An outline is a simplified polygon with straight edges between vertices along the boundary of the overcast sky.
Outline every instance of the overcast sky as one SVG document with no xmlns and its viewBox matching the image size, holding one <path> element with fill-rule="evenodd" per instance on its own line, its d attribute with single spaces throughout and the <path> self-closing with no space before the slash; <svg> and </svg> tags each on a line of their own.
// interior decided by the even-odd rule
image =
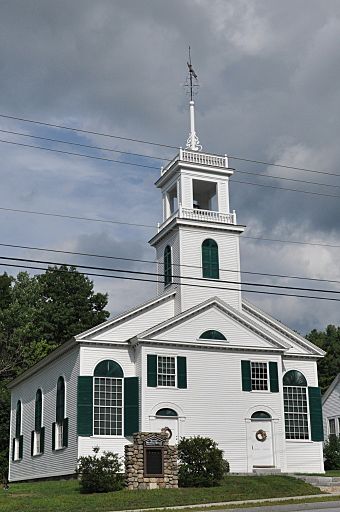
<svg viewBox="0 0 340 512">
<path fill-rule="evenodd" d="M 340 4 L 338 0 L 174 0 L 0 0 L 0 113 L 179 147 L 185 145 L 188 129 L 188 99 L 182 86 L 186 78 L 187 48 L 191 44 L 193 63 L 201 84 L 196 103 L 197 129 L 204 151 L 324 171 L 329 174 L 313 173 L 230 160 L 236 171 L 231 183 L 231 207 L 236 210 L 239 222 L 247 225 L 245 236 L 328 244 L 320 246 L 272 242 L 243 238 L 241 245 L 241 262 L 243 270 L 340 281 L 340 179 L 331 173 L 340 175 L 340 68 L 339 64 Z M 119 221 L 155 226 L 161 219 L 161 200 L 159 191 L 154 187 L 162 161 L 97 150 L 88 150 L 0 132 L 0 139 L 83 153 L 145 165 L 156 169 L 106 162 L 7 144 L 0 141 L 0 207 Z M 154 253 L 147 243 L 156 230 L 152 227 L 138 227 L 0 211 L 1 243 L 32 246 L 153 260 Z M 314 328 L 325 328 L 330 322 L 340 326 L 340 302 L 249 294 L 247 298 L 303 334 Z M 165 158 L 173 158 L 175 150 L 93 135 L 69 132 L 0 117 L 0 129 Z M 111 313 L 117 313 L 152 297 L 155 285 L 114 279 L 94 278 L 97 291 L 109 291 Z M 148 271 L 154 267 L 129 262 L 70 256 L 0 247 L 0 255 Z M 294 286 L 340 290 L 337 283 L 268 278 L 264 282 Z M 243 181 L 314 192 L 307 194 L 239 183 Z M 308 181 L 314 184 L 263 177 L 258 174 Z M 243 279 L 260 281 L 260 277 L 245 275 Z M 8 272 L 14 274 L 16 269 L 7 267 Z M 251 177 L 240 170 L 257 174 Z"/>
</svg>

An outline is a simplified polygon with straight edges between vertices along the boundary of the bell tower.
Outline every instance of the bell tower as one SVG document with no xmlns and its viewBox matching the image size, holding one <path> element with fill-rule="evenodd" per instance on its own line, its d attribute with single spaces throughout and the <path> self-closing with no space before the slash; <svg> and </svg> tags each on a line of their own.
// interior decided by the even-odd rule
<svg viewBox="0 0 340 512">
<path fill-rule="evenodd" d="M 197 76 L 188 62 L 191 91 L 191 98 L 189 104 L 190 129 L 186 149 L 180 148 L 179 152 L 167 166 L 161 169 L 161 175 L 155 184 L 161 191 L 163 204 L 163 221 L 158 227 L 158 232 L 149 242 L 156 250 L 156 257 L 158 264 L 158 293 L 162 294 L 166 290 L 176 290 L 176 314 L 188 309 L 214 296 L 218 297 L 237 309 L 241 309 L 240 270 L 239 237 L 246 227 L 237 224 L 235 211 L 230 212 L 229 199 L 229 177 L 234 173 L 228 164 L 228 157 L 203 153 L 195 129 L 194 102 L 192 98 L 193 81 Z"/>
</svg>

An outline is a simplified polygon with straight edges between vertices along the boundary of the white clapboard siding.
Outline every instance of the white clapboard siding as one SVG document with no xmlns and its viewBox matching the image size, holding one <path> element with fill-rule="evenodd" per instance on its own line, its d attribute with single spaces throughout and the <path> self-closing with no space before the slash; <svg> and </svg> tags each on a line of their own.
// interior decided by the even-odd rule
<svg viewBox="0 0 340 512">
<path fill-rule="evenodd" d="M 217 231 L 202 228 L 184 227 L 179 228 L 180 240 L 181 266 L 181 276 L 184 278 L 196 277 L 194 278 L 202 278 L 202 254 L 201 247 L 204 240 L 210 238 L 214 239 L 218 245 L 219 256 L 220 280 L 212 280 L 192 281 L 183 278 L 183 282 L 203 286 L 180 286 L 177 296 L 181 298 L 181 310 L 183 311 L 192 307 L 215 295 L 237 309 L 241 309 L 241 303 L 240 286 L 232 283 L 240 282 L 239 235 L 236 233 L 232 233 Z M 228 281 L 231 283 L 224 283 L 220 281 Z M 233 288 L 234 290 L 224 289 L 226 288 Z"/>
<path fill-rule="evenodd" d="M 323 403 L 323 411 L 324 427 L 325 439 L 329 434 L 329 418 L 335 419 L 336 434 L 340 435 L 340 381 L 337 379 L 337 383 L 329 394 L 327 398 Z"/>
<path fill-rule="evenodd" d="M 129 377 L 136 376 L 135 359 L 135 354 L 134 349 L 129 346 L 123 347 L 119 347 L 112 345 L 112 347 L 102 346 L 91 346 L 83 345 L 80 350 L 80 375 L 85 376 L 93 376 L 96 365 L 101 361 L 109 359 L 116 361 L 121 367 L 125 377 Z"/>
<path fill-rule="evenodd" d="M 102 329 L 97 335 L 94 333 L 91 339 L 97 341 L 123 341 L 127 340 L 141 332 L 155 325 L 155 318 L 157 323 L 164 321 L 170 318 L 174 315 L 174 299 L 171 297 L 166 300 L 134 315 L 133 315 L 128 319 L 118 323 L 106 329 Z"/>
<path fill-rule="evenodd" d="M 19 384 L 12 390 L 11 407 L 10 469 L 9 474 L 10 481 L 16 481 L 70 474 L 74 473 L 76 467 L 77 453 L 77 435 L 76 430 L 77 408 L 77 378 L 79 374 L 79 350 L 77 346 L 48 365 Z M 65 405 L 66 409 L 65 416 L 69 418 L 69 446 L 60 450 L 52 451 L 52 423 L 56 421 L 56 389 L 59 376 L 63 376 L 65 380 Z M 45 449 L 44 454 L 33 457 L 31 455 L 31 432 L 34 428 L 35 416 L 35 400 L 37 388 L 41 388 L 43 397 L 42 423 L 45 428 Z M 15 410 L 18 399 L 22 402 L 23 459 L 19 461 L 12 461 L 12 438 L 15 431 Z"/>
<path fill-rule="evenodd" d="M 158 275 L 157 292 L 159 295 L 167 291 L 167 292 L 173 290 L 177 288 L 177 284 L 173 284 L 178 281 L 175 276 L 179 275 L 180 269 L 180 261 L 179 238 L 179 234 L 177 230 L 176 231 L 165 237 L 157 244 L 156 251 L 157 271 Z M 171 255 L 172 267 L 173 283 L 168 285 L 165 289 L 164 284 L 164 250 L 167 245 L 169 245 L 171 249 Z M 175 304 L 177 309 L 174 311 L 174 315 L 179 312 L 177 303 Z"/>
<path fill-rule="evenodd" d="M 286 441 L 287 472 L 312 473 L 324 473 L 323 460 L 323 452 L 322 443 L 315 443 L 308 441 Z"/>
<path fill-rule="evenodd" d="M 318 385 L 317 366 L 315 361 L 287 359 L 283 358 L 283 373 L 287 372 L 286 371 L 295 369 L 300 371 L 306 378 L 308 386 L 317 387 Z"/>
<path fill-rule="evenodd" d="M 284 452 L 284 433 L 283 406 L 281 393 L 260 392 L 242 392 L 241 359 L 249 359 L 249 356 L 236 353 L 227 353 L 204 349 L 176 349 L 157 347 L 143 347 L 142 351 L 144 364 L 142 384 L 143 408 L 143 430 L 153 430 L 152 417 L 159 408 L 166 407 L 171 404 L 181 417 L 179 423 L 180 437 L 199 435 L 212 437 L 219 444 L 230 464 L 232 472 L 247 472 L 249 468 L 249 456 L 247 448 L 247 421 L 255 410 L 267 410 L 276 421 L 275 426 L 278 467 L 284 467 L 285 462 L 282 456 Z M 187 360 L 187 373 L 188 389 L 181 389 L 164 387 L 160 388 L 147 387 L 146 372 L 146 359 L 148 353 L 162 355 L 185 356 Z M 255 361 L 275 361 L 279 363 L 279 357 L 272 355 L 268 356 L 252 355 L 251 359 Z M 279 366 L 279 378 L 281 382 L 280 365 Z"/>
<path fill-rule="evenodd" d="M 275 345 L 264 339 L 243 325 L 229 317 L 217 307 L 214 306 L 209 309 L 165 331 L 166 332 L 156 333 L 155 338 L 177 341 L 194 342 L 207 330 L 216 330 L 221 332 L 226 337 L 227 341 L 225 342 L 226 346 L 233 345 L 248 347 L 274 348 Z"/>
</svg>

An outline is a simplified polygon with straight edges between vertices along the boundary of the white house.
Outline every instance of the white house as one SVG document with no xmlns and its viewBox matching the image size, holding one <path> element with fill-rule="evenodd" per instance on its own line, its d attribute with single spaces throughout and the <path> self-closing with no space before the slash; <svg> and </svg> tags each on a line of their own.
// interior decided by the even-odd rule
<svg viewBox="0 0 340 512">
<path fill-rule="evenodd" d="M 235 212 L 229 208 L 229 178 L 233 173 L 226 157 L 201 152 L 194 129 L 193 114 L 194 105 L 191 100 L 191 133 L 187 146 L 162 170 L 156 185 L 161 191 L 163 203 L 163 221 L 149 243 L 156 249 L 159 273 L 158 294 L 154 299 L 74 337 L 12 382 L 10 481 L 74 474 L 78 457 L 91 453 L 94 445 L 123 455 L 124 445 L 130 442 L 135 431 L 158 431 L 165 426 L 171 429 L 173 443 L 183 436 L 209 436 L 216 441 L 230 463 L 231 472 L 252 472 L 260 467 L 285 472 L 323 472 L 322 444 L 323 436 L 321 401 L 317 372 L 317 360 L 324 355 L 323 351 L 247 301 L 242 300 L 240 268 L 239 239 L 245 228 L 237 223 Z"/>
<path fill-rule="evenodd" d="M 327 437 L 331 435 L 340 435 L 340 372 L 335 378 L 326 391 L 322 397 L 322 404 L 324 423 L 324 431 Z"/>
</svg>

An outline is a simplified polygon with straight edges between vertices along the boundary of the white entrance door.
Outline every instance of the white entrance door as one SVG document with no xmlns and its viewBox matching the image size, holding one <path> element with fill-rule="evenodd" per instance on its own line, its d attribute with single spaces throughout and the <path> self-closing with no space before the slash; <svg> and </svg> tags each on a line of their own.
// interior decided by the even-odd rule
<svg viewBox="0 0 340 512">
<path fill-rule="evenodd" d="M 252 451 L 253 467 L 273 467 L 274 465 L 273 449 L 272 428 L 272 423 L 270 420 L 266 421 L 258 420 L 253 420 L 251 423 L 251 435 Z"/>
<path fill-rule="evenodd" d="M 178 417 L 155 417 L 150 424 L 154 432 L 160 432 L 162 428 L 166 427 L 170 429 L 171 433 L 171 437 L 168 444 L 173 445 L 178 444 L 179 440 L 178 423 Z"/>
</svg>

